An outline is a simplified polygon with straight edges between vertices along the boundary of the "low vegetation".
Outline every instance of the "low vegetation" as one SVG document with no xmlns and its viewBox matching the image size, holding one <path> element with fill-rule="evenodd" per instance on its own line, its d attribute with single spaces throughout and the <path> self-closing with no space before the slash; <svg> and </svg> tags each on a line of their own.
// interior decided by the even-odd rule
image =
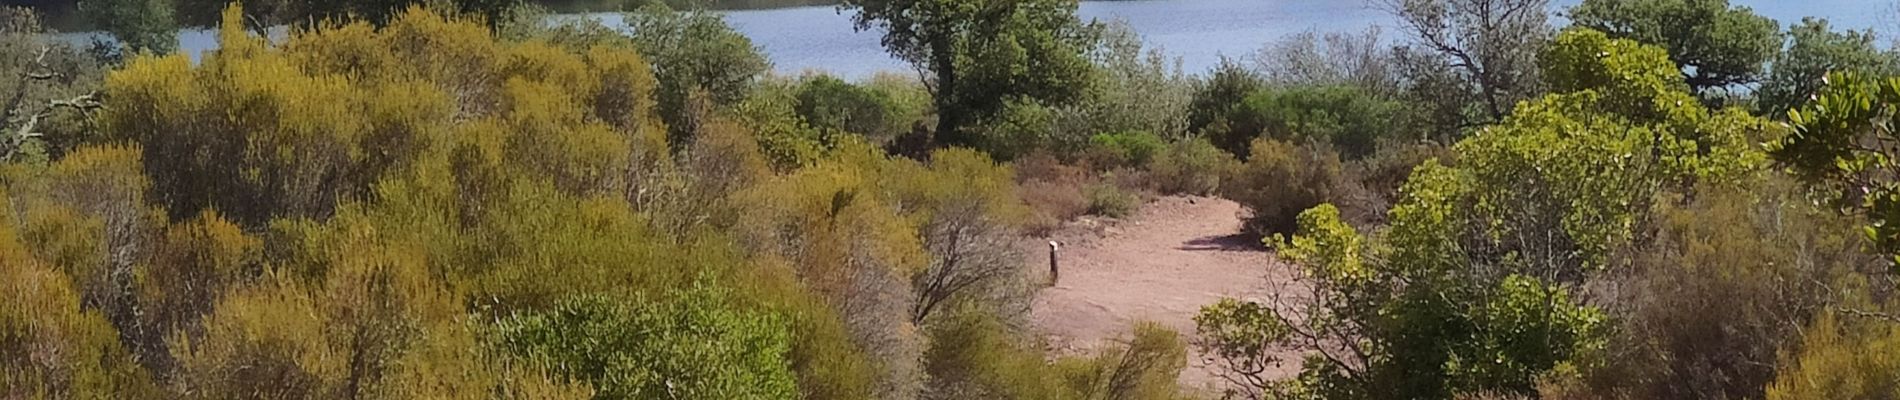
<svg viewBox="0 0 1900 400">
<path fill-rule="evenodd" d="M 83 3 L 77 11 L 119 39 L 84 50 L 51 39 L 34 9 L 0 6 L 0 315 L 0 398 L 1283 399 L 1468 399 L 1889 398 L 1900 345 L 1895 299 L 1900 193 L 1891 116 L 1900 106 L 1899 58 L 1872 32 L 1839 31 L 1815 18 L 1780 33 L 1776 23 L 1725 1 L 1587 0 L 1563 12 L 1570 27 L 1551 26 L 1538 0 L 1392 1 L 1398 34 L 1299 34 L 1195 76 L 1185 73 L 1127 26 L 1078 20 L 1075 0 L 848 0 L 838 3 L 921 76 L 887 74 L 855 81 L 814 73 L 784 77 L 718 14 L 687 4 L 597 2 L 626 12 L 627 30 L 588 20 L 542 23 L 546 10 L 503 1 L 259 2 L 115 0 Z M 1294 280 L 1264 297 L 1223 299 L 1200 310 L 1192 333 L 1144 322 L 1087 351 L 1057 353 L 1029 328 L 1028 312 L 1046 279 L 1025 253 L 1077 218 L 1128 218 L 1152 197 L 1220 196 L 1245 206 L 1245 227 L 1289 265 Z M 166 46 L 177 26 L 215 26 L 220 47 L 195 61 Z M 1178 378 L 1191 363 L 1206 363 L 1224 385 L 1186 388 Z"/>
</svg>

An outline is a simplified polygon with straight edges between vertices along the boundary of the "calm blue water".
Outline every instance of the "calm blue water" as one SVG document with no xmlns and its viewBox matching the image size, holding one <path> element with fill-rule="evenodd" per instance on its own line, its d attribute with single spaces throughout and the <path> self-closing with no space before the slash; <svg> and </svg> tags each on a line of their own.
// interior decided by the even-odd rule
<svg viewBox="0 0 1900 400">
<path fill-rule="evenodd" d="M 1360 32 L 1372 26 L 1382 26 L 1389 37 L 1396 35 L 1393 18 L 1372 6 L 1374 0 L 1148 0 L 1144 1 L 1083 1 L 1079 13 L 1084 19 L 1125 20 L 1150 43 L 1181 59 L 1185 71 L 1196 73 L 1211 69 L 1223 57 L 1247 57 L 1271 41 L 1305 31 L 1332 32 Z M 817 70 L 852 78 L 866 77 L 879 71 L 910 72 L 909 66 L 889 57 L 879 45 L 879 32 L 856 32 L 849 18 L 833 7 L 806 7 L 768 10 L 727 12 L 729 23 L 752 39 L 774 63 L 776 71 L 787 75 Z M 1799 21 L 1802 16 L 1826 17 L 1838 28 L 1875 29 L 1891 39 L 1897 13 L 1889 0 L 1733 0 L 1788 25 Z M 181 48 L 193 55 L 216 47 L 215 34 L 205 31 L 188 30 L 181 33 Z M 619 14 L 588 14 L 611 25 L 619 23 Z M 1558 11 L 1581 0 L 1556 0 L 1551 8 Z"/>
<path fill-rule="evenodd" d="M 1358 33 L 1377 25 L 1390 37 L 1396 37 L 1396 20 L 1369 0 L 1150 0 L 1142 1 L 1083 1 L 1078 13 L 1083 19 L 1124 20 L 1150 43 L 1181 59 L 1184 70 L 1193 74 L 1216 67 L 1221 57 L 1247 57 L 1274 40 L 1306 31 Z M 828 6 L 803 8 L 730 12 L 727 19 L 736 29 L 747 34 L 774 61 L 777 72 L 793 74 L 814 69 L 848 77 L 864 77 L 880 71 L 911 71 L 909 66 L 886 55 L 879 44 L 879 32 L 854 32 L 849 17 Z M 1879 29 L 1885 35 L 1895 24 L 1893 3 L 1882 0 L 1732 0 L 1787 25 L 1798 22 L 1802 16 L 1823 16 L 1838 28 Z M 1567 8 L 1581 0 L 1557 0 L 1552 3 L 1553 12 Z M 593 15 L 610 23 L 619 19 L 617 15 Z M 1559 18 L 1553 24 L 1568 24 Z"/>
</svg>

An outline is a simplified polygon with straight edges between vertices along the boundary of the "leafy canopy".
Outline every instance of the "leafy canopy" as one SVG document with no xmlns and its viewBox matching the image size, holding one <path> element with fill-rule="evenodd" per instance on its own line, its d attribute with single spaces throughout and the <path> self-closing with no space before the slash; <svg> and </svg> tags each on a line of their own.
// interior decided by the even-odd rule
<svg viewBox="0 0 1900 400">
<path fill-rule="evenodd" d="M 1790 46 L 1774 58 L 1772 67 L 1757 94 L 1757 109 L 1760 114 L 1778 118 L 1785 117 L 1788 112 L 1801 106 L 1820 90 L 1828 73 L 1849 72 L 1879 76 L 1889 76 L 1900 74 L 1900 54 L 1879 49 L 1876 45 L 1878 37 L 1872 30 L 1858 31 L 1834 31 L 1825 19 L 1806 18 L 1799 24 L 1789 29 Z"/>
<path fill-rule="evenodd" d="M 1062 105 L 1080 98 L 1093 74 L 1086 52 L 1091 49 L 1098 32 L 1094 24 L 1085 24 L 1075 17 L 1076 0 L 848 0 L 842 6 L 856 12 L 854 18 L 859 30 L 882 29 L 882 43 L 890 53 L 927 73 L 939 120 L 937 133 L 944 144 L 967 146 L 978 144 L 963 131 L 972 124 L 989 120 L 1012 102 L 1030 101 L 1047 105 Z"/>
<path fill-rule="evenodd" d="M 1777 21 L 1756 14 L 1746 6 L 1731 7 L 1727 0 L 1586 0 L 1568 11 L 1574 25 L 1604 32 L 1613 38 L 1626 39 L 1662 47 L 1683 75 L 1686 81 L 1696 93 L 1759 81 L 1765 64 L 1783 45 Z"/>
<path fill-rule="evenodd" d="M 1770 143 L 1769 149 L 1776 161 L 1789 167 L 1796 175 L 1839 203 L 1865 213 L 1870 223 L 1864 230 L 1874 244 L 1889 254 L 1900 254 L 1900 181 L 1893 178 L 1900 167 L 1893 150 L 1880 144 L 1894 139 L 1893 115 L 1900 109 L 1900 78 L 1883 78 L 1854 73 L 1836 73 L 1828 75 L 1825 85 L 1812 101 L 1788 114 L 1793 131 L 1781 140 Z"/>
</svg>

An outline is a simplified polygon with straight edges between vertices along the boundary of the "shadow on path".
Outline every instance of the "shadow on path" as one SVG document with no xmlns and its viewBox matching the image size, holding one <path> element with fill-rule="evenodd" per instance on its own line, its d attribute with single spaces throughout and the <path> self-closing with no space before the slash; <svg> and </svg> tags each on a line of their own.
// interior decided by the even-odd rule
<svg viewBox="0 0 1900 400">
<path fill-rule="evenodd" d="M 1176 249 L 1186 251 L 1263 251 L 1267 250 L 1261 241 L 1262 237 L 1258 235 L 1247 233 L 1240 233 L 1220 236 L 1210 236 L 1193 239 L 1183 243 Z"/>
</svg>

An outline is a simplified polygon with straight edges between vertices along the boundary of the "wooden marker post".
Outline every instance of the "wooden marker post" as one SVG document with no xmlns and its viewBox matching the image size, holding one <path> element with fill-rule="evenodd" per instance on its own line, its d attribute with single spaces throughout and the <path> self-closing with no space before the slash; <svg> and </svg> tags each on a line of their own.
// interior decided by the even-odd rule
<svg viewBox="0 0 1900 400">
<path fill-rule="evenodd" d="M 1050 249 L 1049 254 L 1050 286 L 1053 286 L 1059 281 L 1058 255 L 1060 244 L 1055 241 L 1050 241 L 1049 244 Z"/>
</svg>

